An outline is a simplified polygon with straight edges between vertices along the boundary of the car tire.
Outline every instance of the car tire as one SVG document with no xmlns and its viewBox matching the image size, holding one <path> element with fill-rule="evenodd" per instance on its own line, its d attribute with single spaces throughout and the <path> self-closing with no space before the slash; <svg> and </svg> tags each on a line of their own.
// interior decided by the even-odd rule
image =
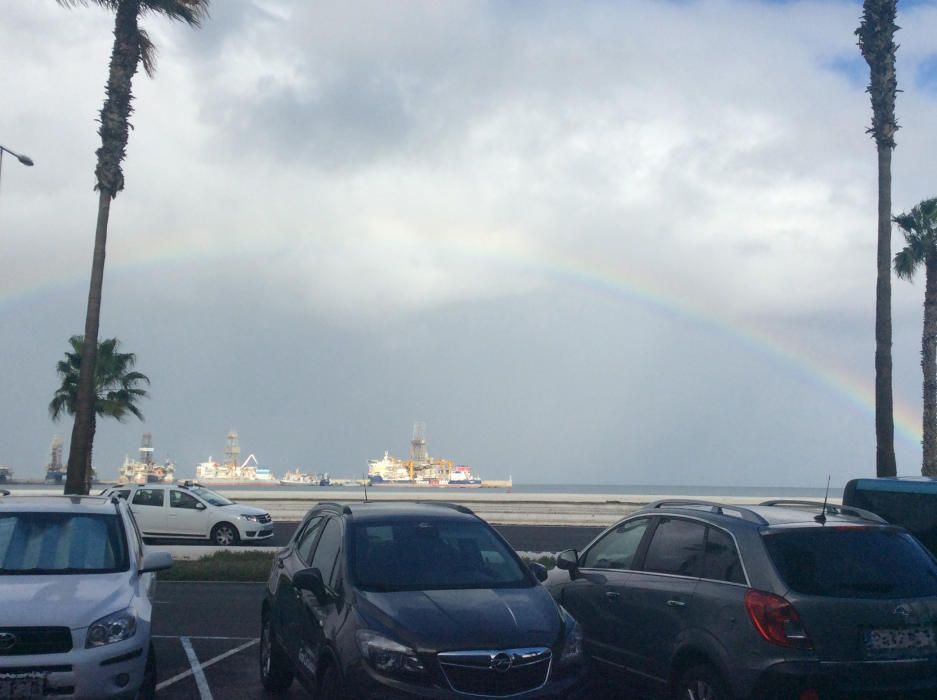
<svg viewBox="0 0 937 700">
<path fill-rule="evenodd" d="M 220 546 L 237 546 L 240 540 L 239 532 L 235 526 L 226 522 L 216 524 L 212 529 L 210 537 L 213 544 Z"/>
<path fill-rule="evenodd" d="M 689 667 L 681 676 L 674 693 L 674 700 L 733 700 L 728 687 L 719 674 L 712 666 L 705 664 Z"/>
<path fill-rule="evenodd" d="M 292 683 L 294 674 L 290 661 L 285 652 L 275 638 L 273 634 L 272 624 L 269 614 L 264 614 L 262 622 L 259 656 L 261 682 L 265 689 L 272 692 L 279 692 L 288 689 Z"/>
<path fill-rule="evenodd" d="M 151 641 L 148 650 L 147 657 L 142 684 L 136 695 L 136 700 L 153 700 L 156 695 L 157 674 L 156 657 L 155 650 Z"/>
<path fill-rule="evenodd" d="M 344 700 L 344 690 L 342 680 L 338 670 L 334 663 L 328 663 L 324 668 L 318 688 L 316 700 Z"/>
</svg>

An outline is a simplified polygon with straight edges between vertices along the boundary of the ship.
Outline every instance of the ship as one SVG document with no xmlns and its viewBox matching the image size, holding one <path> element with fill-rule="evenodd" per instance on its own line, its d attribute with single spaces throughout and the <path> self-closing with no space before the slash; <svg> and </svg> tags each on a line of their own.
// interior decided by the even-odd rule
<svg viewBox="0 0 937 700">
<path fill-rule="evenodd" d="M 45 482 L 52 484 L 62 484 L 65 474 L 65 468 L 62 459 L 62 454 L 63 442 L 60 436 L 55 435 L 52 439 L 50 461 L 46 467 Z"/>
<path fill-rule="evenodd" d="M 6 466 L 0 465 L 0 484 L 12 482 L 13 478 L 13 473 L 10 467 Z"/>
<path fill-rule="evenodd" d="M 138 459 L 132 460 L 126 456 L 123 464 L 118 471 L 118 484 L 174 483 L 175 479 L 175 465 L 170 459 L 161 464 L 156 463 L 153 457 L 152 433 L 144 433 L 139 451 L 140 455 Z"/>
<path fill-rule="evenodd" d="M 328 473 L 322 474 L 310 474 L 301 472 L 298 468 L 294 472 L 287 471 L 279 481 L 279 484 L 285 486 L 307 485 L 314 486 L 329 486 L 331 481 Z"/>
<path fill-rule="evenodd" d="M 401 486 L 478 487 L 484 485 L 482 479 L 472 472 L 471 468 L 465 465 L 454 466 L 451 460 L 431 458 L 427 452 L 424 423 L 416 423 L 414 426 L 409 459 L 405 460 L 396 458 L 385 451 L 383 458 L 368 460 L 368 484 L 378 486 L 382 485 Z M 510 482 L 496 482 L 496 486 L 510 486 Z"/>
<path fill-rule="evenodd" d="M 224 460 L 221 464 L 209 457 L 206 462 L 199 463 L 196 467 L 196 478 L 199 482 L 207 485 L 224 486 L 233 486 L 248 485 L 252 486 L 279 485 L 278 481 L 270 469 L 260 466 L 254 454 L 250 454 L 244 462 L 240 463 L 240 450 L 237 432 L 231 431 L 227 436 Z"/>
</svg>

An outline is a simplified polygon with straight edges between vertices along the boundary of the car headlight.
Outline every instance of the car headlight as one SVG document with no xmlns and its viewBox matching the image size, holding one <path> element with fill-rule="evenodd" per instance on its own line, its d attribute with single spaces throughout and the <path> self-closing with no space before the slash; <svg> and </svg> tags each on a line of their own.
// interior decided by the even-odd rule
<svg viewBox="0 0 937 700">
<path fill-rule="evenodd" d="M 244 514 L 239 516 L 239 518 L 245 520 L 253 522 L 258 522 L 259 518 L 259 516 L 253 515 L 248 515 Z"/>
<path fill-rule="evenodd" d="M 413 649 L 405 646 L 376 632 L 368 630 L 360 630 L 355 633 L 360 653 L 372 666 L 377 671 L 386 674 L 417 674 L 425 672 L 425 668 Z"/>
<path fill-rule="evenodd" d="M 564 614 L 564 624 L 566 629 L 566 633 L 559 661 L 560 666 L 564 666 L 580 662 L 583 656 L 583 632 L 580 623 L 575 620 L 566 610 L 561 608 Z"/>
<path fill-rule="evenodd" d="M 132 607 L 101 618 L 93 623 L 88 628 L 86 643 L 86 648 L 91 648 L 119 642 L 134 636 L 136 629 L 136 613 Z"/>
</svg>

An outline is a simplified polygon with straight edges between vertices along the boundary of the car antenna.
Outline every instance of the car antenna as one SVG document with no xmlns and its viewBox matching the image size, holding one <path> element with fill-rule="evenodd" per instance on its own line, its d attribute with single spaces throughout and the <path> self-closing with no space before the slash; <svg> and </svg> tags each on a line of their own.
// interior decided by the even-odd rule
<svg viewBox="0 0 937 700">
<path fill-rule="evenodd" d="M 821 512 L 819 515 L 815 516 L 814 520 L 822 525 L 826 523 L 826 514 L 829 493 L 830 481 L 830 475 L 828 475 L 828 481 L 824 498 L 824 500 Z"/>
</svg>

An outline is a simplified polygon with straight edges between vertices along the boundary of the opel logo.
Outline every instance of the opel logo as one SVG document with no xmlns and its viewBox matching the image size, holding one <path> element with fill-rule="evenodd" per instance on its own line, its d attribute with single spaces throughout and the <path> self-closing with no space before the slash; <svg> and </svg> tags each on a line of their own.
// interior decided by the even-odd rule
<svg viewBox="0 0 937 700">
<path fill-rule="evenodd" d="M 913 612 L 911 608 L 908 604 L 902 603 L 897 606 L 892 613 L 902 618 L 906 621 L 910 620 L 913 616 Z"/>
<path fill-rule="evenodd" d="M 15 635 L 11 633 L 5 632 L 0 632 L 0 651 L 6 651 L 11 649 L 15 644 L 17 639 Z"/>
<path fill-rule="evenodd" d="M 512 657 L 506 653 L 500 652 L 491 658 L 490 664 L 490 668 L 499 673 L 506 673 L 512 666 Z"/>
</svg>

